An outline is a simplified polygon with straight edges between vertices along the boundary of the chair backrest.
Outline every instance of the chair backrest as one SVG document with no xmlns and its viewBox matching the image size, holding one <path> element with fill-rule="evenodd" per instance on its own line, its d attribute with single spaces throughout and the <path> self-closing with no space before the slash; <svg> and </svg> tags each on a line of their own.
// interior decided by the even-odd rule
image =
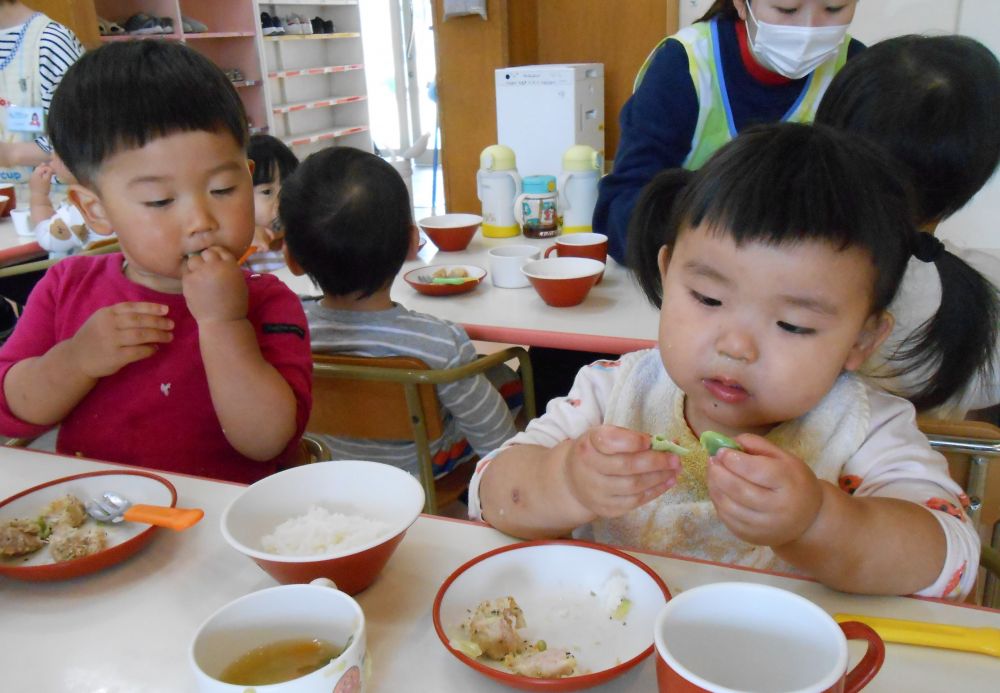
<svg viewBox="0 0 1000 693">
<path fill-rule="evenodd" d="M 382 440 L 414 441 L 415 437 L 406 391 L 406 375 L 413 371 L 428 370 L 428 366 L 421 360 L 411 357 L 368 357 L 341 355 L 317 355 L 313 357 L 314 364 L 313 385 L 313 407 L 307 427 L 308 431 L 327 435 Z M 440 408 L 434 385 L 428 384 L 415 384 L 429 440 L 434 440 L 442 434 L 443 424 L 440 415 Z M 379 379 L 366 375 L 372 368 L 397 370 L 398 374 L 387 372 L 374 373 Z"/>
</svg>

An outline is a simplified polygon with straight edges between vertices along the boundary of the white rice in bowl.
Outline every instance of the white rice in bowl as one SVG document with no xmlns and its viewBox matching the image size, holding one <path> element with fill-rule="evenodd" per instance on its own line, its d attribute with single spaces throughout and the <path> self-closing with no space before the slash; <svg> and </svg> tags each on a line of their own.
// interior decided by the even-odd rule
<svg viewBox="0 0 1000 693">
<path fill-rule="evenodd" d="M 262 537 L 261 544 L 265 551 L 281 555 L 298 556 L 321 555 L 348 549 L 369 543 L 385 535 L 390 527 L 386 523 L 362 516 L 331 512 L 319 505 L 311 505 L 303 515 L 293 517 L 277 525 L 273 532 Z"/>
</svg>

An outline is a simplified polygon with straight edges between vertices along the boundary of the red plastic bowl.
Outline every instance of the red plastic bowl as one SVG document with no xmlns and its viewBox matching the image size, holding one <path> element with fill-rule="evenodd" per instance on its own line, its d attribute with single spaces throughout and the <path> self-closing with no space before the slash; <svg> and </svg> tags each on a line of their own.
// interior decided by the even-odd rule
<svg viewBox="0 0 1000 693">
<path fill-rule="evenodd" d="M 480 215 L 461 213 L 451 213 L 423 218 L 418 223 L 430 240 L 442 251 L 460 251 L 465 249 L 469 244 L 483 220 Z"/>
<path fill-rule="evenodd" d="M 0 502 L 0 521 L 37 516 L 48 503 L 69 493 L 84 502 L 112 490 L 135 503 L 169 506 L 176 506 L 177 495 L 175 487 L 163 477 L 144 471 L 115 470 L 87 473 L 60 478 L 25 490 Z M 151 540 L 159 528 L 141 523 L 123 522 L 118 524 L 99 525 L 107 534 L 107 548 L 91 555 L 63 562 L 53 562 L 45 547 L 29 556 L 0 560 L 0 575 L 27 581 L 53 581 L 73 578 L 96 572 L 122 561 L 134 554 Z M 91 519 L 84 526 L 95 524 Z"/>
<path fill-rule="evenodd" d="M 413 476 L 391 465 L 365 461 L 344 460 L 310 464 L 292 468 L 267 477 L 246 488 L 227 508 L 221 520 L 222 533 L 231 546 L 252 559 L 274 579 L 283 584 L 306 583 L 320 577 L 330 578 L 344 593 L 355 594 L 367 588 L 376 578 L 386 564 L 411 524 L 417 519 L 424 506 L 424 489 Z M 388 527 L 385 533 L 374 540 L 361 545 L 312 556 L 283 555 L 269 552 L 263 548 L 260 540 L 282 522 L 305 513 L 314 504 L 333 512 L 362 516 L 385 523 Z"/>
<path fill-rule="evenodd" d="M 555 307 L 568 307 L 580 304 L 600 278 L 605 268 L 605 263 L 588 258 L 568 257 L 558 257 L 538 260 L 525 264 L 521 269 L 537 292 L 548 305 Z"/>
</svg>

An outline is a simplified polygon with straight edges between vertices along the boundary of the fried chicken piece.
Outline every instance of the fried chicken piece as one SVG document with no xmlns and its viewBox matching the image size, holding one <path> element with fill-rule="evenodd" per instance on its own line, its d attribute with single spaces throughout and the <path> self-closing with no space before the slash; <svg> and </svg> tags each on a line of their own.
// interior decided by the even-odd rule
<svg viewBox="0 0 1000 693">
<path fill-rule="evenodd" d="M 446 273 L 449 278 L 464 278 L 469 276 L 467 269 L 463 267 L 457 267 L 453 268 Z"/>
<path fill-rule="evenodd" d="M 43 509 L 41 515 L 47 524 L 55 530 L 59 528 L 76 528 L 83 524 L 88 517 L 83 503 L 74 496 L 68 494 L 53 501 Z"/>
<path fill-rule="evenodd" d="M 102 551 L 107 546 L 107 533 L 103 530 L 94 527 L 86 529 L 62 529 L 51 536 L 49 542 L 49 551 L 54 561 L 61 562 L 83 557 Z"/>
<path fill-rule="evenodd" d="M 523 628 L 525 624 L 522 610 L 513 598 L 509 596 L 481 602 L 468 621 L 467 626 L 471 640 L 479 646 L 485 655 L 495 660 L 499 660 L 524 648 L 526 642 L 517 632 L 517 628 Z"/>
<path fill-rule="evenodd" d="M 9 557 L 20 556 L 35 552 L 44 546 L 44 542 L 40 536 L 42 528 L 37 520 L 15 519 L 0 524 L 0 556 Z"/>
<path fill-rule="evenodd" d="M 550 649 L 540 650 L 535 647 L 530 647 L 518 653 L 509 655 L 504 658 L 504 663 L 513 673 L 528 677 L 552 679 L 575 675 L 576 670 L 576 659 L 571 653 L 556 649 Z"/>
<path fill-rule="evenodd" d="M 448 271 L 446 268 L 442 267 L 432 272 L 432 278 L 444 278 L 448 277 Z"/>
</svg>

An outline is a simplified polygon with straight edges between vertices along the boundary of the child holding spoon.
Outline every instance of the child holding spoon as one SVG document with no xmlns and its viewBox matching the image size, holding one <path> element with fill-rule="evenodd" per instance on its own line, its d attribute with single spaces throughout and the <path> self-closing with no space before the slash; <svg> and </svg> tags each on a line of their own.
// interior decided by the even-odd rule
<svg viewBox="0 0 1000 693">
<path fill-rule="evenodd" d="M 547 413 L 480 465 L 470 485 L 470 514 L 523 538 L 557 536 L 570 532 L 608 543 L 766 569 L 802 572 L 833 588 L 854 592 L 962 598 L 975 583 L 980 541 L 963 512 L 961 491 L 916 426 L 912 404 L 876 389 L 853 374 L 888 335 L 893 321 L 887 311 L 915 245 L 907 192 L 873 148 L 827 128 L 782 123 L 754 130 L 726 145 L 695 173 L 672 169 L 657 176 L 640 197 L 631 233 L 641 285 L 661 310 L 659 347 L 583 368 L 567 398 L 551 401 Z M 743 450 L 723 449 L 710 458 L 696 438 L 709 429 L 735 438 Z M 652 432 L 692 451 L 685 456 L 650 449 Z"/>
</svg>

